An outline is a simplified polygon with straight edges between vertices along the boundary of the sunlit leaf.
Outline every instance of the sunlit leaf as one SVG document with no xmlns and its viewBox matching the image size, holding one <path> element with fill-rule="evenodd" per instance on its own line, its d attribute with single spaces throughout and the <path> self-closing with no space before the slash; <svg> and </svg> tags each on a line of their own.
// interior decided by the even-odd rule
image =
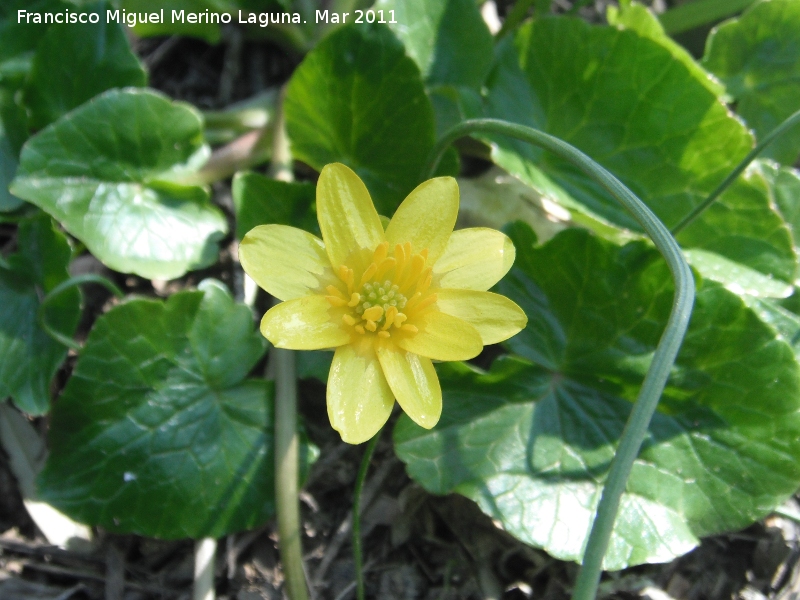
<svg viewBox="0 0 800 600">
<path fill-rule="evenodd" d="M 459 492 L 472 498 L 511 533 L 561 559 L 579 559 L 613 454 L 670 310 L 673 291 L 666 265 L 654 249 L 638 241 L 619 248 L 578 229 L 567 230 L 535 250 L 517 228 L 512 234 L 518 252 L 515 266 L 498 287 L 524 309 L 530 322 L 524 331 L 509 341 L 511 349 L 532 363 L 514 359 L 503 360 L 484 376 L 461 367 L 441 370 L 445 409 L 439 425 L 427 432 L 403 417 L 395 430 L 396 448 L 410 475 L 433 493 Z M 626 488 L 605 565 L 608 570 L 646 562 L 661 562 L 688 551 L 700 536 L 741 528 L 769 513 L 795 491 L 800 481 L 800 370 L 789 343 L 735 295 L 713 282 L 701 281 L 689 330 Z"/>
<path fill-rule="evenodd" d="M 221 211 L 210 203 L 208 190 L 191 184 L 191 175 L 209 152 L 202 139 L 202 122 L 198 112 L 186 105 L 172 102 L 161 95 L 147 90 L 126 89 L 110 91 L 69 113 L 29 140 L 23 149 L 17 176 L 12 185 L 14 194 L 39 206 L 59 221 L 98 258 L 113 269 L 152 278 L 170 279 L 217 261 L 217 242 L 226 233 L 227 225 Z"/>
<path fill-rule="evenodd" d="M 327 163 L 342 162 L 352 168 L 364 181 L 372 195 L 379 213 L 390 216 L 401 201 L 421 180 L 426 162 L 434 142 L 434 120 L 431 105 L 424 91 L 419 69 L 405 53 L 403 46 L 385 25 L 349 26 L 341 28 L 320 42 L 295 71 L 288 86 L 285 103 L 286 122 L 294 156 L 320 171 Z"/>
<path fill-rule="evenodd" d="M 254 328 L 250 308 L 234 302 L 221 283 L 206 281 L 200 290 L 176 293 L 165 302 L 141 299 L 128 301 L 98 319 L 68 383 L 52 414 L 49 460 L 39 480 L 40 496 L 73 518 L 111 530 L 165 538 L 219 536 L 260 525 L 272 516 L 274 508 L 273 406 L 271 386 L 262 379 L 245 378 L 264 353 L 266 342 Z M 304 462 L 308 460 L 308 446 L 303 447 Z"/>
<path fill-rule="evenodd" d="M 707 43 L 703 65 L 723 81 L 729 94 L 736 103 L 736 110 L 755 131 L 758 138 L 763 137 L 794 112 L 800 109 L 800 18 L 800 4 L 795 0 L 772 0 L 754 3 L 740 18 L 727 21 L 712 31 Z M 796 125 L 763 152 L 763 156 L 773 158 L 784 164 L 791 165 L 800 156 L 800 125 Z"/>
</svg>

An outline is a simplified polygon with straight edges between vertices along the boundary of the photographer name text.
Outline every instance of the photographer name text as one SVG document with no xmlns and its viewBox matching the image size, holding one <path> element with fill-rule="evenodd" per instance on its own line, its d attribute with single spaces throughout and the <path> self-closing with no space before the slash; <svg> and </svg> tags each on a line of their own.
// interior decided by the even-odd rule
<svg viewBox="0 0 800 600">
<path fill-rule="evenodd" d="M 192 12 L 184 10 L 167 10 L 163 9 L 153 12 L 132 12 L 121 9 L 105 11 L 105 23 L 115 23 L 125 25 L 132 28 L 140 24 L 164 24 L 168 22 L 174 24 L 223 24 L 234 23 L 254 25 L 265 27 L 271 24 L 293 24 L 306 23 L 299 13 L 259 13 L 240 11 L 235 16 L 226 12 L 215 12 L 208 10 L 201 12 Z M 82 12 L 66 10 L 62 12 L 36 12 L 18 9 L 17 24 L 95 24 L 100 22 L 102 13 L 92 12 Z M 327 10 L 315 10 L 315 23 L 343 24 L 348 23 L 375 23 L 396 24 L 394 10 L 374 10 L 370 9 L 347 12 L 334 12 Z"/>
</svg>

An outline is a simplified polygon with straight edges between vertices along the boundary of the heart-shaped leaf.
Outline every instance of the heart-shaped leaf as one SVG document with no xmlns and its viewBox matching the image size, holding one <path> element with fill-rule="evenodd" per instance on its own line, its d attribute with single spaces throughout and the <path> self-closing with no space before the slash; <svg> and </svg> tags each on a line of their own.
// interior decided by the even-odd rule
<svg viewBox="0 0 800 600">
<path fill-rule="evenodd" d="M 0 264 L 0 369 L 0 398 L 11 396 L 19 408 L 31 415 L 45 414 L 50 408 L 50 385 L 53 377 L 67 354 L 67 348 L 54 340 L 40 328 L 37 316 L 42 297 L 60 283 L 68 278 L 67 267 L 71 253 L 65 236 L 55 229 L 50 218 L 40 213 L 39 217 L 21 222 L 17 234 L 18 252 L 9 256 L 4 265 Z M 80 295 L 75 289 L 66 291 L 51 301 L 44 316 L 51 327 L 69 337 L 74 333 L 80 313 Z"/>
<path fill-rule="evenodd" d="M 294 156 L 320 171 L 327 163 L 342 162 L 356 171 L 371 192 L 379 213 L 390 216 L 406 195 L 420 182 L 427 159 L 434 143 L 434 125 L 433 110 L 424 90 L 419 70 L 386 25 L 344 26 L 323 40 L 309 53 L 293 75 L 287 90 L 285 105 L 286 122 Z"/>
<path fill-rule="evenodd" d="M 234 302 L 220 283 L 206 280 L 199 291 L 174 293 L 166 302 L 136 299 L 114 308 L 97 321 L 52 416 L 50 436 L 51 453 L 39 481 L 40 496 L 75 519 L 112 530 L 166 538 L 221 536 L 236 530 L 255 527 L 271 517 L 274 505 L 274 485 L 272 445 L 273 410 L 271 386 L 265 381 L 245 378 L 264 352 L 267 343 L 254 328 L 251 311 L 245 306 Z M 303 446 L 304 460 L 308 459 L 308 446 Z"/>
<path fill-rule="evenodd" d="M 772 0 L 755 3 L 740 18 L 727 21 L 712 31 L 707 42 L 703 65 L 723 81 L 730 95 L 736 103 L 736 109 L 760 139 L 800 107 L 800 7 L 796 0 Z M 790 166 L 800 156 L 800 125 L 796 125 L 774 142 L 761 155 L 773 158 Z"/>
<path fill-rule="evenodd" d="M 83 10 L 97 13 L 100 17 L 99 23 L 67 23 L 51 25 L 38 44 L 32 63 L 25 92 L 25 100 L 31 111 L 31 127 L 38 130 L 95 96 L 111 88 L 146 85 L 147 77 L 142 65 L 132 51 L 121 24 L 106 19 L 107 4 L 100 3 Z"/>
<path fill-rule="evenodd" d="M 509 342 L 512 349 L 533 363 L 513 359 L 499 362 L 488 374 L 477 374 L 460 367 L 443 371 L 444 413 L 438 426 L 427 432 L 403 417 L 395 432 L 396 449 L 412 477 L 434 493 L 460 492 L 470 497 L 514 535 L 562 559 L 579 560 L 614 451 L 669 313 L 673 292 L 667 268 L 654 249 L 638 241 L 619 248 L 582 230 L 569 229 L 535 250 L 519 229 L 512 234 L 517 250 L 516 266 L 498 287 L 524 309 L 529 319 L 527 328 Z M 712 281 L 700 282 L 689 330 L 626 488 L 604 568 L 617 569 L 640 563 L 665 561 L 689 550 L 699 536 L 740 528 L 764 516 L 796 490 L 800 479 L 800 370 L 790 346 L 737 297 Z"/>
<path fill-rule="evenodd" d="M 671 228 L 699 205 L 753 146 L 752 137 L 742 123 L 731 115 L 700 68 L 675 55 L 674 46 L 661 43 L 659 36 L 643 35 L 632 29 L 593 26 L 576 19 L 547 17 L 522 27 L 515 40 L 507 40 L 498 50 L 497 63 L 487 82 L 486 115 L 514 121 L 548 132 L 578 147 L 622 180 Z M 771 203 L 768 187 L 759 173 L 751 171 L 718 199 L 703 215 L 680 233 L 678 239 L 684 247 L 697 247 L 789 283 L 794 280 L 797 259 L 788 228 Z M 639 224 L 601 187 L 568 162 L 523 143 L 496 136 L 493 151 L 493 160 L 546 196 L 578 211 L 584 211 L 619 226 L 641 232 Z"/>
<path fill-rule="evenodd" d="M 208 150 L 202 139 L 202 120 L 197 111 L 185 104 L 171 102 L 163 96 L 148 90 L 126 89 L 109 91 L 66 115 L 40 132 L 25 144 L 12 190 L 14 194 L 39 206 L 59 221 L 98 258 L 113 269 L 152 278 L 170 279 L 215 262 L 218 251 L 216 243 L 228 230 L 221 210 L 210 204 L 207 189 L 184 182 L 207 156 Z"/>
<path fill-rule="evenodd" d="M 236 213 L 237 227 L 236 236 L 241 240 L 247 232 L 258 225 L 274 223 L 298 227 L 319 235 L 319 229 L 315 212 L 312 208 L 315 200 L 316 186 L 305 182 L 286 182 L 274 180 L 254 172 L 239 172 L 233 179 L 232 192 Z"/>
</svg>

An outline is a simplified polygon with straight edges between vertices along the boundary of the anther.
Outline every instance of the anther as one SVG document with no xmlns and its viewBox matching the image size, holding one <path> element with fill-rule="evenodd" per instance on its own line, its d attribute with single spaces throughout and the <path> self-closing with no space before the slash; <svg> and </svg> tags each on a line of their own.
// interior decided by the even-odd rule
<svg viewBox="0 0 800 600">
<path fill-rule="evenodd" d="M 350 301 L 346 304 L 350 307 L 354 307 L 359 303 L 361 298 L 359 294 L 354 292 L 351 297 Z"/>
<path fill-rule="evenodd" d="M 361 325 L 357 325 L 356 324 L 355 329 L 359 334 L 365 334 L 365 330 L 363 326 Z"/>
<path fill-rule="evenodd" d="M 372 306 L 364 311 L 363 316 L 364 319 L 370 321 L 377 321 L 383 316 L 384 310 L 381 306 Z"/>
<path fill-rule="evenodd" d="M 383 242 L 376 247 L 373 256 L 373 263 L 379 264 L 386 258 L 389 246 L 388 242 Z"/>
<path fill-rule="evenodd" d="M 370 280 L 377 270 L 379 266 L 374 262 L 372 262 L 363 274 L 361 278 L 359 287 L 363 287 L 366 283 L 366 282 Z"/>
<path fill-rule="evenodd" d="M 377 326 L 375 322 L 371 320 L 367 320 L 365 325 L 366 329 L 372 332 L 376 332 Z"/>
<path fill-rule="evenodd" d="M 356 320 L 350 315 L 345 313 L 342 317 L 343 321 L 348 325 L 352 326 L 356 324 Z"/>
<path fill-rule="evenodd" d="M 339 307 L 343 306 L 347 304 L 344 299 L 336 296 L 329 295 L 324 298 L 334 307 Z"/>
<path fill-rule="evenodd" d="M 378 332 L 378 336 L 384 338 L 388 338 L 390 337 L 390 333 L 387 331 L 386 331 L 383 330 Z"/>
<path fill-rule="evenodd" d="M 326 289 L 331 295 L 339 297 L 343 299 L 344 299 L 344 297 L 341 291 L 338 287 L 331 285 L 327 285 Z"/>
<path fill-rule="evenodd" d="M 406 325 L 402 325 L 401 330 L 407 332 L 416 334 L 419 331 L 417 327 L 409 324 L 404 324 Z"/>
<path fill-rule="evenodd" d="M 436 302 L 438 298 L 436 294 L 431 294 L 423 300 L 416 306 L 416 310 L 421 310 L 427 307 Z"/>
<path fill-rule="evenodd" d="M 382 328 L 383 330 L 387 330 L 390 328 L 398 314 L 398 310 L 395 306 L 391 306 L 386 310 L 385 317 L 385 322 Z"/>
</svg>

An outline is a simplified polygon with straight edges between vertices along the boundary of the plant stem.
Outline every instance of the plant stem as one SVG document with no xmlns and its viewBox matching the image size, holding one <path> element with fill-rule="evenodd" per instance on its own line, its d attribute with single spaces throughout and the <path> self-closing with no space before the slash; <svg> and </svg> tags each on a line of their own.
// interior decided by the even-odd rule
<svg viewBox="0 0 800 600">
<path fill-rule="evenodd" d="M 124 294 L 114 283 L 104 277 L 94 274 L 85 274 L 76 276 L 62 282 L 52 289 L 44 298 L 41 302 L 38 311 L 38 321 L 40 326 L 50 337 L 73 350 L 80 351 L 83 345 L 68 336 L 67 336 L 50 326 L 46 319 L 46 307 L 58 296 L 69 289 L 85 283 L 95 283 L 104 286 L 118 298 L 123 298 Z"/>
<path fill-rule="evenodd" d="M 364 600 L 365 594 L 361 537 L 360 506 L 362 489 L 364 484 L 371 459 L 382 431 L 382 428 L 373 437 L 369 442 L 365 450 L 355 484 L 352 512 L 352 540 L 354 560 L 356 576 L 356 584 L 357 600 Z"/>
<path fill-rule="evenodd" d="M 752 150 L 747 154 L 737 166 L 700 205 L 696 207 L 674 227 L 672 228 L 671 233 L 676 235 L 693 221 L 709 207 L 738 177 L 761 152 L 769 146 L 772 142 L 789 129 L 796 124 L 800 122 L 800 109 L 790 116 L 763 138 L 761 142 Z"/>
<path fill-rule="evenodd" d="M 309 596 L 302 556 L 298 492 L 299 470 L 299 437 L 297 429 L 297 384 L 294 351 L 273 347 L 271 355 L 275 368 L 275 461 L 276 479 L 275 483 L 276 507 L 279 535 L 279 550 L 285 578 L 287 594 L 291 600 L 307 600 Z M 290 150 L 285 128 L 282 92 L 276 108 L 276 124 L 272 150 L 273 161 L 270 167 L 270 174 L 276 179 L 289 182 L 293 179 Z"/>
<path fill-rule="evenodd" d="M 572 596 L 572 600 L 594 600 L 599 582 L 603 561 L 621 499 L 634 461 L 638 453 L 685 334 L 691 314 L 695 293 L 692 273 L 676 241 L 667 229 L 648 207 L 614 176 L 583 153 L 565 142 L 546 133 L 520 125 L 492 119 L 478 119 L 465 121 L 449 130 L 437 144 L 431 156 L 428 172 L 433 173 L 447 147 L 460 137 L 474 133 L 481 133 L 505 135 L 536 145 L 570 162 L 609 191 L 634 217 L 648 234 L 666 261 L 675 283 L 675 290 L 671 312 L 636 401 L 621 436 L 617 450 L 611 464 L 584 553 L 582 566 L 577 578 Z"/>
<path fill-rule="evenodd" d="M 195 560 L 194 567 L 194 581 L 192 593 L 192 600 L 214 600 L 215 596 L 214 581 L 214 558 L 216 553 L 217 543 L 216 539 L 212 538 L 203 538 L 195 541 L 194 556 Z"/>
<path fill-rule="evenodd" d="M 697 0 L 682 4 L 663 13 L 658 17 L 667 34 L 674 34 L 689 30 L 702 25 L 712 23 L 741 12 L 756 0 Z"/>
</svg>

